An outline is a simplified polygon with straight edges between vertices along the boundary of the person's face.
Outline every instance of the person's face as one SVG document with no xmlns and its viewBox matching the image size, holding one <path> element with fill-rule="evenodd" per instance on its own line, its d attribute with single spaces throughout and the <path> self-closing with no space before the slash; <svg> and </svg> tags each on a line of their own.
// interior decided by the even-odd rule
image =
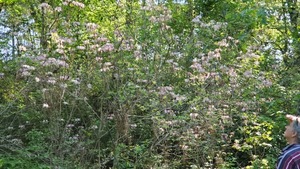
<svg viewBox="0 0 300 169">
<path fill-rule="evenodd" d="M 295 138 L 296 134 L 294 131 L 293 127 L 293 123 L 291 123 L 285 127 L 284 137 L 289 141 L 290 140 L 294 138 Z"/>
</svg>

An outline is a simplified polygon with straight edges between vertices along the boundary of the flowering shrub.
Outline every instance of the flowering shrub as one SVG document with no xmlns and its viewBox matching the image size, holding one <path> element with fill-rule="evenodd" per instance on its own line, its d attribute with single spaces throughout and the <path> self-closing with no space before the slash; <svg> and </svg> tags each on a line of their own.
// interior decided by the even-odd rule
<svg viewBox="0 0 300 169">
<path fill-rule="evenodd" d="M 117 27 L 105 29 L 103 23 L 96 23 L 90 18 L 92 9 L 99 7 L 88 3 L 67 0 L 58 5 L 45 3 L 37 5 L 42 18 L 47 16 L 37 34 L 41 34 L 39 44 L 28 49 L 23 43 L 18 46 L 20 57 L 6 62 L 1 62 L 0 83 L 3 87 L 0 91 L 0 111 L 3 116 L 1 126 L 0 150 L 5 152 L 0 158 L 0 167 L 23 168 L 43 167 L 48 168 L 225 168 L 248 168 L 262 166 L 266 168 L 275 164 L 275 157 L 279 150 L 271 145 L 281 146 L 283 141 L 278 135 L 282 129 L 283 122 L 278 126 L 274 120 L 282 121 L 280 110 L 289 110 L 287 103 L 283 103 L 283 94 L 290 102 L 297 91 L 287 89 L 278 84 L 278 74 L 262 67 L 261 62 L 264 58 L 264 50 L 257 44 L 245 45 L 236 37 L 232 37 L 228 31 L 229 23 L 205 19 L 202 15 L 196 16 L 189 21 L 191 32 L 176 27 L 175 11 L 162 4 L 144 5 L 119 3 L 125 11 L 131 9 L 134 14 L 134 20 L 130 19 L 129 14 L 115 19 Z M 45 27 L 49 28 L 47 33 Z"/>
</svg>

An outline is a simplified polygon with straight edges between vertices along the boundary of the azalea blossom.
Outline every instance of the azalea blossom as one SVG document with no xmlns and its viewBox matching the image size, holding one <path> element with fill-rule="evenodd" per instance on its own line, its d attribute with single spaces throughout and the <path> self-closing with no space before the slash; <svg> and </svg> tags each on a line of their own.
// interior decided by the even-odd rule
<svg viewBox="0 0 300 169">
<path fill-rule="evenodd" d="M 35 77 L 35 81 L 38 82 L 40 82 L 40 79 L 37 77 Z"/>
<path fill-rule="evenodd" d="M 31 74 L 31 73 L 27 71 L 24 71 L 20 74 L 23 76 L 30 76 Z"/>
<path fill-rule="evenodd" d="M 251 77 L 252 77 L 252 71 L 250 70 L 246 70 L 248 71 L 245 71 L 243 75 L 248 78 Z"/>
<path fill-rule="evenodd" d="M 114 48 L 113 44 L 109 43 L 108 43 L 104 45 L 100 48 L 100 51 L 107 52 L 113 51 L 114 49 Z"/>
<path fill-rule="evenodd" d="M 19 48 L 20 51 L 25 51 L 23 52 L 27 51 L 27 48 L 24 46 L 20 45 Z"/>
<path fill-rule="evenodd" d="M 98 25 L 94 23 L 87 23 L 86 26 L 88 30 L 93 31 L 97 29 L 98 27 Z"/>
<path fill-rule="evenodd" d="M 192 18 L 192 22 L 196 23 L 200 23 L 201 22 L 202 14 L 201 14 L 197 16 L 193 19 Z"/>
<path fill-rule="evenodd" d="M 64 54 L 64 50 L 59 48 L 55 50 L 56 52 L 60 54 Z"/>
<path fill-rule="evenodd" d="M 99 128 L 97 127 L 99 126 L 93 125 L 92 124 L 91 129 L 95 130 Z"/>
<path fill-rule="evenodd" d="M 263 83 L 264 86 L 267 87 L 268 87 L 272 86 L 272 82 L 269 80 L 264 80 Z"/>
<path fill-rule="evenodd" d="M 56 7 L 54 10 L 58 12 L 61 12 L 62 10 L 62 8 L 60 7 Z"/>
<path fill-rule="evenodd" d="M 84 8 L 85 6 L 83 3 L 75 1 L 72 1 L 71 4 L 80 8 Z"/>
<path fill-rule="evenodd" d="M 50 8 L 51 6 L 47 3 L 43 2 L 45 3 L 42 3 L 38 6 L 41 8 Z"/>
<path fill-rule="evenodd" d="M 84 50 L 86 48 L 83 46 L 77 46 L 76 48 L 79 50 Z"/>
<path fill-rule="evenodd" d="M 22 65 L 22 68 L 26 70 L 35 70 L 35 67 L 27 65 Z"/>
<path fill-rule="evenodd" d="M 56 79 L 54 77 L 50 77 L 47 82 L 47 83 L 54 84 L 56 83 Z"/>
<path fill-rule="evenodd" d="M 43 108 L 49 108 L 49 105 L 46 103 L 44 103 L 43 106 Z"/>
<path fill-rule="evenodd" d="M 74 124 L 70 124 L 66 125 L 67 128 L 71 128 L 74 127 Z"/>
<path fill-rule="evenodd" d="M 190 117 L 191 119 L 195 119 L 200 115 L 197 113 L 190 113 Z"/>
</svg>

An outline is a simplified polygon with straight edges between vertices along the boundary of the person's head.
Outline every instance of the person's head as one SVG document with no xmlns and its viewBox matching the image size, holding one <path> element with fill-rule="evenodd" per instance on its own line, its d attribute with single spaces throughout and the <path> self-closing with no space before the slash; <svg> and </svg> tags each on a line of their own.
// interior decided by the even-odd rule
<svg viewBox="0 0 300 169">
<path fill-rule="evenodd" d="M 290 121 L 289 125 L 288 125 L 285 127 L 286 129 L 284 133 L 284 135 L 287 140 L 289 144 L 299 144 L 300 142 L 300 123 L 298 119 L 299 118 L 294 118 L 296 119 L 289 119 Z"/>
</svg>

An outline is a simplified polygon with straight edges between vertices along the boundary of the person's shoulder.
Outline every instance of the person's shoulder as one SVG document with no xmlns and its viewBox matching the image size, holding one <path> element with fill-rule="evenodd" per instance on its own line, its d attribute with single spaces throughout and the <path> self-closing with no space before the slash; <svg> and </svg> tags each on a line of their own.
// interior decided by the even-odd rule
<svg viewBox="0 0 300 169">
<path fill-rule="evenodd" d="M 300 151 L 300 144 L 295 144 L 291 146 L 288 150 L 288 151 L 292 152 L 296 152 Z"/>
<path fill-rule="evenodd" d="M 291 160 L 296 160 L 300 159 L 300 145 L 295 145 L 293 146 L 287 150 L 284 154 L 285 157 L 283 157 Z"/>
<path fill-rule="evenodd" d="M 277 169 L 289 169 L 289 168 L 300 164 L 300 145 L 296 144 L 294 145 L 290 145 L 286 147 L 283 151 L 283 152 L 279 157 L 278 166 L 277 164 Z"/>
<path fill-rule="evenodd" d="M 290 145 L 284 148 L 283 151 L 288 152 L 295 151 L 299 151 L 300 149 L 300 144 L 293 144 L 291 145 Z"/>
</svg>

